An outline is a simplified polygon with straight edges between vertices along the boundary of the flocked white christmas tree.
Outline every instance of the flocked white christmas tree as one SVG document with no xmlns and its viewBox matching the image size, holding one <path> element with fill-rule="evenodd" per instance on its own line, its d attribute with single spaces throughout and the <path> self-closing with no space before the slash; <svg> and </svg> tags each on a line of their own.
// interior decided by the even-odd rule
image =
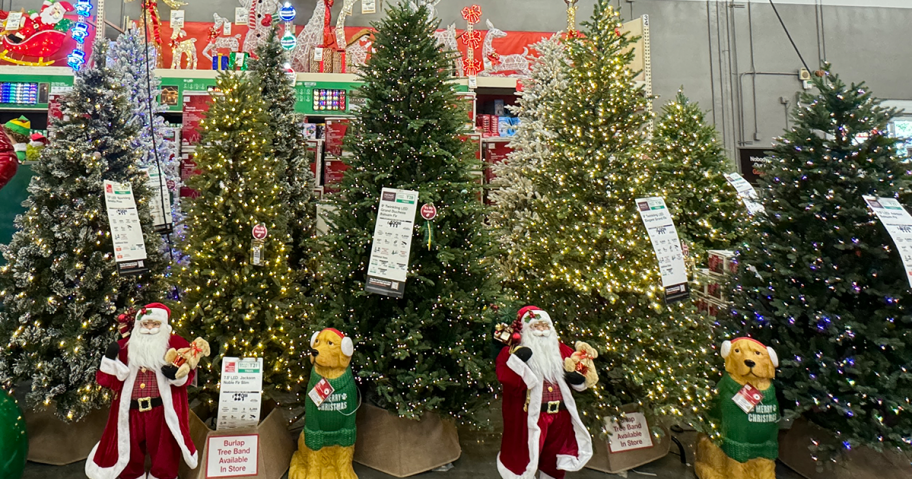
<svg viewBox="0 0 912 479">
<path fill-rule="evenodd" d="M 183 237 L 182 217 L 183 217 L 177 192 L 180 186 L 180 158 L 165 138 L 168 127 L 160 113 L 167 111 L 167 107 L 161 104 L 158 99 L 161 94 L 161 80 L 154 72 L 157 53 L 153 45 L 147 44 L 143 29 L 132 27 L 109 44 L 107 55 L 107 66 L 120 76 L 126 91 L 133 114 L 127 121 L 139 130 L 132 142 L 133 147 L 142 154 L 137 166 L 154 171 L 159 164 L 165 180 L 170 184 L 171 198 L 165 198 L 166 207 L 171 209 L 176 236 Z M 180 262 L 183 256 L 171 246 L 173 261 Z M 165 242 L 166 250 L 170 246 Z"/>
<path fill-rule="evenodd" d="M 508 106 L 521 121 L 511 144 L 513 150 L 505 161 L 492 165 L 495 178 L 491 183 L 495 187 L 490 196 L 494 206 L 490 214 L 491 225 L 498 231 L 497 237 L 504 252 L 500 261 L 506 280 L 510 281 L 516 277 L 513 258 L 520 253 L 516 248 L 517 240 L 527 234 L 526 220 L 530 215 L 530 203 L 537 194 L 530 178 L 530 173 L 549 160 L 551 154 L 548 141 L 553 135 L 553 131 L 548 125 L 548 113 L 552 100 L 559 97 L 566 85 L 566 71 L 568 67 L 565 49 L 559 37 L 555 35 L 532 46 L 540 55 L 533 64 L 531 78 L 523 82 L 524 88 L 518 106 Z"/>
</svg>

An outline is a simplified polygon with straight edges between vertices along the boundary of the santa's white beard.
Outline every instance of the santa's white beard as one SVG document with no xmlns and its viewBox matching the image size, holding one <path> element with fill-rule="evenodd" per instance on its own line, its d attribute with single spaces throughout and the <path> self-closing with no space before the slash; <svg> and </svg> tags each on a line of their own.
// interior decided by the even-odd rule
<svg viewBox="0 0 912 479">
<path fill-rule="evenodd" d="M 543 333 L 540 331 L 529 331 L 523 334 L 520 345 L 531 348 L 532 355 L 528 362 L 528 364 L 532 370 L 546 381 L 553 383 L 558 383 L 564 375 L 563 362 L 560 352 L 560 347 L 557 336 L 553 330 L 549 330 L 547 335 L 543 336 L 533 333 Z"/>
<path fill-rule="evenodd" d="M 141 327 L 137 326 L 132 332 L 128 346 L 128 362 L 131 367 L 143 367 L 150 369 L 157 370 L 165 364 L 164 358 L 165 354 L 169 348 L 169 342 L 171 330 L 170 325 L 164 324 L 160 327 L 159 333 L 153 334 L 141 334 Z"/>
</svg>

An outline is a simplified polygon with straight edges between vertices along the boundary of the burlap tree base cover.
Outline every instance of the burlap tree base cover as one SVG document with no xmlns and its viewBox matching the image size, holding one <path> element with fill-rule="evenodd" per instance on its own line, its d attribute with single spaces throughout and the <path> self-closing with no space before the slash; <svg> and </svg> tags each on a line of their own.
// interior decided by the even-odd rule
<svg viewBox="0 0 912 479">
<path fill-rule="evenodd" d="M 405 477 L 425 472 L 454 461 L 460 457 L 461 453 L 457 430 L 452 422 L 431 414 L 426 415 L 419 421 L 400 418 L 380 408 L 364 403 L 358 413 L 357 430 L 357 441 L 355 446 L 354 461 L 366 466 L 397 477 Z"/>
<path fill-rule="evenodd" d="M 790 430 L 780 436 L 779 459 L 787 466 L 807 479 L 912 479 L 912 466 L 909 459 L 896 452 L 880 453 L 864 447 L 855 448 L 847 452 L 845 459 L 818 472 L 816 468 L 817 462 L 813 461 L 808 447 L 813 439 L 820 441 L 833 441 L 833 434 L 803 419 L 796 420 Z"/>
<path fill-rule="evenodd" d="M 108 417 L 108 409 L 102 409 L 91 413 L 80 421 L 72 423 L 67 423 L 57 418 L 54 413 L 54 407 L 52 404 L 48 409 L 36 411 L 23 411 L 29 438 L 28 460 L 33 462 L 54 465 L 66 465 L 86 459 L 91 450 L 101 437 Z"/>
</svg>

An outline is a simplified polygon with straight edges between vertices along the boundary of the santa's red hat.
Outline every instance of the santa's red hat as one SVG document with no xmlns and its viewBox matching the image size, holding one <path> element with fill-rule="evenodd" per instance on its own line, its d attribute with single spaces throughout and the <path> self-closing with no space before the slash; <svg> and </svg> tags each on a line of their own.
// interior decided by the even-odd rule
<svg viewBox="0 0 912 479">
<path fill-rule="evenodd" d="M 526 306 L 520 309 L 517 314 L 517 321 L 524 325 L 533 322 L 544 321 L 553 327 L 553 323 L 548 313 L 535 306 Z"/>
<path fill-rule="evenodd" d="M 146 319 L 157 320 L 164 324 L 168 324 L 170 316 L 170 309 L 162 303 L 150 303 L 143 307 L 136 315 L 136 322 L 138 323 Z"/>
</svg>

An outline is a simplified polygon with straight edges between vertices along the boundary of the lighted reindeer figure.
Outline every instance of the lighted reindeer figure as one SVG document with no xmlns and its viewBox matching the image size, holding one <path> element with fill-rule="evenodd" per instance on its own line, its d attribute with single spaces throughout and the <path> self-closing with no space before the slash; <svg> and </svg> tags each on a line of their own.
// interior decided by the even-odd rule
<svg viewBox="0 0 912 479">
<path fill-rule="evenodd" d="M 524 48 L 523 53 L 519 54 L 502 55 L 497 54 L 493 47 L 493 40 L 497 38 L 502 38 L 508 35 L 504 32 L 496 28 L 490 20 L 486 20 L 488 30 L 483 43 L 483 53 L 484 71 L 479 74 L 483 76 L 491 76 L 500 72 L 514 71 L 517 73 L 506 76 L 517 77 L 531 77 L 531 72 L 528 48 Z M 497 60 L 497 65 L 493 62 Z"/>
<path fill-rule="evenodd" d="M 217 36 L 222 33 L 224 25 L 230 21 L 214 12 L 213 16 L 214 20 L 214 24 L 211 30 L 216 36 L 211 35 L 210 41 L 202 51 L 202 55 L 211 61 L 213 55 L 223 48 L 229 52 L 236 52 L 240 51 L 240 34 L 228 37 Z"/>
<path fill-rule="evenodd" d="M 317 0 L 314 13 L 297 38 L 297 45 L 292 58 L 292 67 L 295 71 L 302 72 L 308 72 L 310 67 L 310 58 L 312 57 L 314 49 L 322 44 L 323 38 L 323 29 L 326 10 L 324 0 Z"/>
<path fill-rule="evenodd" d="M 197 63 L 197 54 L 195 44 L 196 38 L 183 39 L 188 36 L 185 30 L 181 29 L 173 31 L 171 39 L 172 47 L 172 60 L 171 69 L 182 69 L 183 59 L 185 54 L 187 57 L 187 69 L 196 69 Z"/>
<path fill-rule="evenodd" d="M 447 27 L 447 29 L 435 32 L 434 35 L 438 45 L 443 51 L 448 52 L 454 55 L 454 76 L 460 77 L 464 75 L 462 54 L 458 48 L 456 29 L 456 24 L 454 23 Z"/>
</svg>

